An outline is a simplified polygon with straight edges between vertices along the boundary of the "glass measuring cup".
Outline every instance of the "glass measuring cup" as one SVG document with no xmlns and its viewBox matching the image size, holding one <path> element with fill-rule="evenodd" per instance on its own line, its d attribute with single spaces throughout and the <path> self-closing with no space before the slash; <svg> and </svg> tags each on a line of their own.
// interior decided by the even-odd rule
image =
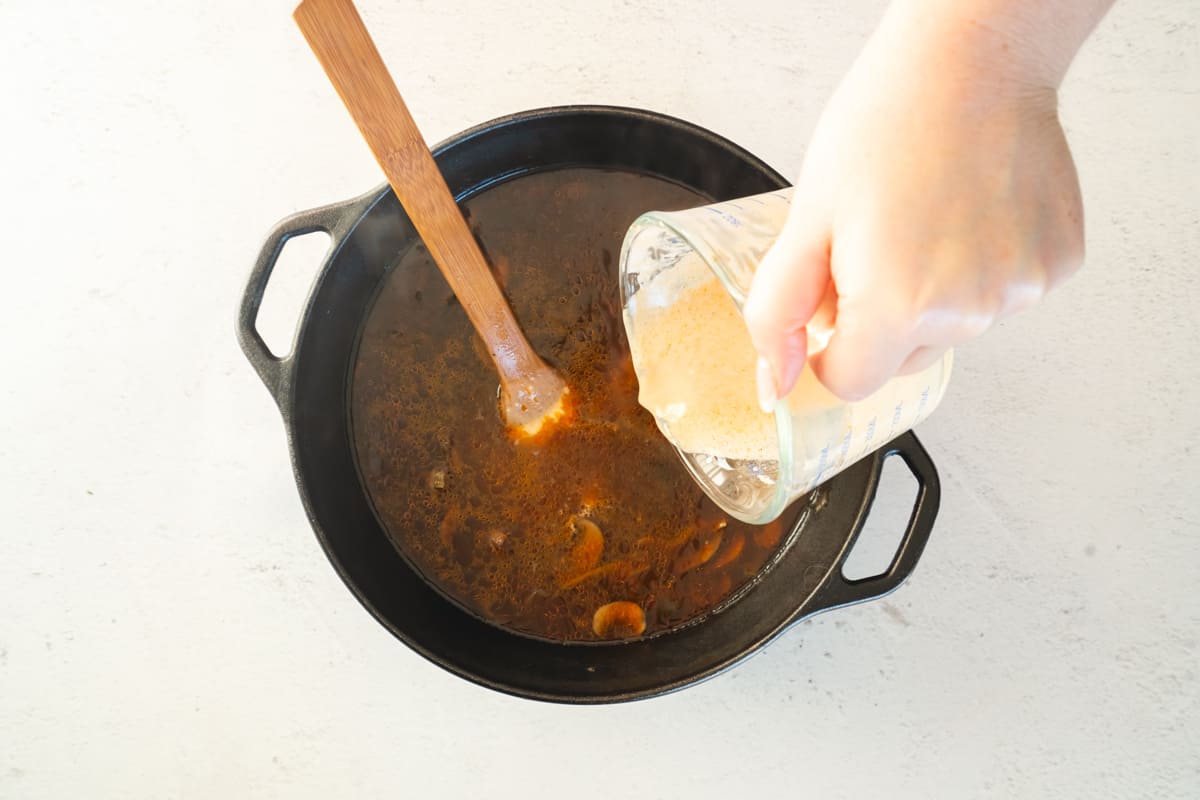
<svg viewBox="0 0 1200 800">
<path fill-rule="evenodd" d="M 920 373 L 895 377 L 872 395 L 858 402 L 844 402 L 825 389 L 807 365 L 793 389 L 769 415 L 758 407 L 755 380 L 756 355 L 740 315 L 756 268 L 784 225 L 793 191 L 788 189 L 677 212 L 649 212 L 636 219 L 625 238 L 620 259 L 620 283 L 624 322 L 640 387 L 640 403 L 650 411 L 696 481 L 715 502 L 738 520 L 761 524 L 777 518 L 790 503 L 927 418 L 943 398 L 952 367 L 952 351 Z M 809 355 L 823 348 L 831 332 L 809 328 Z"/>
</svg>

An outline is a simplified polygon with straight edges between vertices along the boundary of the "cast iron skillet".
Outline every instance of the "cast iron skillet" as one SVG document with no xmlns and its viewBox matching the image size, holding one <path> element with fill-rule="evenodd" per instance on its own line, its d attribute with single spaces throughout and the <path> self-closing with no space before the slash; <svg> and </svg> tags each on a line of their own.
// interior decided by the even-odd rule
<svg viewBox="0 0 1200 800">
<path fill-rule="evenodd" d="M 247 282 L 237 325 L 241 348 L 280 407 L 300 496 L 320 543 L 344 582 L 376 619 L 412 649 L 459 676 L 499 691 L 542 700 L 572 703 L 618 702 L 666 693 L 706 679 L 744 659 L 802 619 L 824 610 L 883 596 L 910 575 L 930 534 L 940 500 L 936 469 L 914 435 L 906 434 L 824 485 L 811 497 L 782 557 L 740 601 L 694 625 L 643 642 L 602 645 L 559 645 L 512 634 L 467 614 L 425 583 L 395 548 L 377 520 L 358 477 L 350 429 L 349 389 L 358 333 L 385 272 L 418 237 L 390 189 L 384 186 L 352 200 L 292 215 L 271 230 Z M 449 186 L 460 201 L 501 181 L 529 172 L 568 167 L 609 168 L 663 177 L 720 201 L 786 187 L 786 181 L 759 159 L 715 134 L 679 120 L 642 111 L 608 107 L 566 107 L 526 112 L 490 122 L 459 135 L 434 150 Z M 288 238 L 316 231 L 329 232 L 333 243 L 309 297 L 288 358 L 273 356 L 254 327 L 259 305 L 276 259 Z M 853 582 L 844 579 L 841 568 L 869 513 L 885 457 L 900 456 L 917 478 L 919 492 L 902 541 L 889 568 L 879 576 Z"/>
</svg>

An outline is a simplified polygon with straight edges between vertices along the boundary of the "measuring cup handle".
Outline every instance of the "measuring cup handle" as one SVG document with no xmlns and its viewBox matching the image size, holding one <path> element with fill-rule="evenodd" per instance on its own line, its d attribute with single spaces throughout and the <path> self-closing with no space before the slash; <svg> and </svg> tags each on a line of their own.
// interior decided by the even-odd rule
<svg viewBox="0 0 1200 800">
<path fill-rule="evenodd" d="M 349 231 L 367 204 L 377 196 L 377 191 L 350 200 L 296 213 L 278 222 L 269 233 L 248 276 L 237 317 L 237 337 L 243 352 L 282 411 L 286 412 L 286 400 L 293 355 L 278 357 L 271 351 L 256 328 L 257 318 L 269 279 L 286 242 L 293 237 L 320 231 L 330 235 L 331 243 L 326 262 L 314 284 L 320 281 L 325 269 L 343 243 Z"/>
<path fill-rule="evenodd" d="M 843 568 L 846 560 L 853 549 L 869 511 L 861 515 L 853 535 L 814 598 L 814 607 L 825 610 L 852 604 L 880 597 L 893 591 L 909 577 L 916 565 L 931 533 L 940 503 L 940 483 L 937 472 L 927 452 L 912 433 L 908 432 L 894 440 L 875 454 L 874 476 L 876 485 L 885 459 L 890 456 L 899 456 L 909 468 L 918 483 L 918 491 L 905 533 L 888 568 L 879 575 L 851 581 L 844 577 Z M 874 491 L 869 503 L 874 503 Z"/>
</svg>

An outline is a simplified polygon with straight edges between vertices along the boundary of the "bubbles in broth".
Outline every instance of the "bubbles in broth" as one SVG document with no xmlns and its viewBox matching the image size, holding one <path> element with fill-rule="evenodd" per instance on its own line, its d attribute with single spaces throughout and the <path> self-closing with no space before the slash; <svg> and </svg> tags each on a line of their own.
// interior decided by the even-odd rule
<svg viewBox="0 0 1200 800">
<path fill-rule="evenodd" d="M 520 634 L 557 641 L 609 641 L 652 636 L 694 620 L 730 599 L 762 570 L 794 521 L 787 517 L 768 526 L 749 526 L 727 517 L 696 487 L 648 413 L 637 404 L 638 390 L 621 321 L 616 262 L 624 232 L 641 212 L 691 207 L 709 199 L 667 182 L 621 172 L 573 169 L 524 176 L 493 187 L 464 204 L 468 219 L 533 348 L 565 377 L 570 388 L 568 418 L 531 439 L 515 442 L 506 433 L 497 405 L 497 377 L 482 344 L 423 246 L 412 247 L 387 274 L 365 324 L 354 370 L 351 401 L 352 429 L 364 484 L 378 517 L 397 547 L 433 586 L 475 615 Z"/>
</svg>

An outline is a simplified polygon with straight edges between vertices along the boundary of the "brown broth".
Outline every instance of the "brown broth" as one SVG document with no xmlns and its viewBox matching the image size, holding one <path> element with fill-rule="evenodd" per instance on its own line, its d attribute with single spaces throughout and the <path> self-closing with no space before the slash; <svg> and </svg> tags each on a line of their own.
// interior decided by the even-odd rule
<svg viewBox="0 0 1200 800">
<path fill-rule="evenodd" d="M 727 600 L 764 568 L 792 521 L 752 527 L 730 519 L 701 493 L 637 400 L 637 388 L 621 320 L 617 272 L 620 243 L 632 220 L 645 210 L 686 208 L 709 199 L 661 180 L 619 172 L 571 169 L 520 177 L 496 186 L 464 203 L 468 219 L 534 349 L 563 374 L 570 388 L 569 418 L 531 439 L 516 442 L 507 435 L 498 411 L 496 374 L 478 337 L 423 246 L 412 247 L 389 272 L 364 326 L 353 377 L 352 428 L 364 483 L 378 516 L 399 549 L 433 586 L 480 617 L 522 634 L 558 641 L 621 639 L 654 635 L 692 621 Z"/>
</svg>

